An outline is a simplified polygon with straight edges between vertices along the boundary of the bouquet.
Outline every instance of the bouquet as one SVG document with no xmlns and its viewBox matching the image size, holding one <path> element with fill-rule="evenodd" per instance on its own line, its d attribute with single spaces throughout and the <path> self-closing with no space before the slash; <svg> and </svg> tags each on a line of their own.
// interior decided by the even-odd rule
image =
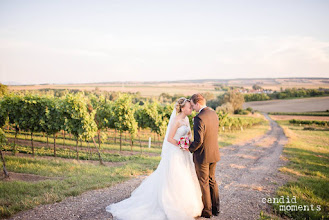
<svg viewBox="0 0 329 220">
<path fill-rule="evenodd" d="M 178 140 L 178 144 L 181 149 L 185 150 L 189 148 L 189 142 L 190 142 L 188 137 L 187 136 L 185 137 L 181 137 L 179 142 Z"/>
</svg>

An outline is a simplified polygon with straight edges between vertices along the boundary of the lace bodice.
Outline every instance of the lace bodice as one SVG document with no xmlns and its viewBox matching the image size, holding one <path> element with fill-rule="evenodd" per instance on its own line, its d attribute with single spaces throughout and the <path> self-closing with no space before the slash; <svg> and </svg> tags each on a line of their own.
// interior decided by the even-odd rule
<svg viewBox="0 0 329 220">
<path fill-rule="evenodd" d="M 180 126 L 177 130 L 175 136 L 174 134 L 174 139 L 178 141 L 180 140 L 180 137 L 185 136 L 188 134 L 189 130 L 189 126 L 185 125 Z"/>
</svg>

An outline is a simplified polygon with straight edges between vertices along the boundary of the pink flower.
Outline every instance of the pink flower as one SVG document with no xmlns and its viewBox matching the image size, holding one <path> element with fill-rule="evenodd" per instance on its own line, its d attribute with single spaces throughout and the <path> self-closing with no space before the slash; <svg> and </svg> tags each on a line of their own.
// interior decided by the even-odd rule
<svg viewBox="0 0 329 220">
<path fill-rule="evenodd" d="M 179 142 L 178 143 L 179 147 L 182 149 L 188 149 L 189 147 L 189 138 L 187 137 L 181 137 Z"/>
</svg>

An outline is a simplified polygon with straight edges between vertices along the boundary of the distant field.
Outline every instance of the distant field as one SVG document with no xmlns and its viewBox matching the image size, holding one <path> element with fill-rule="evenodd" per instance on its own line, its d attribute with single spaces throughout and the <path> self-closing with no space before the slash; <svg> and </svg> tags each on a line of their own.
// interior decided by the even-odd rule
<svg viewBox="0 0 329 220">
<path fill-rule="evenodd" d="M 280 91 L 280 89 L 293 88 L 320 88 L 318 87 L 329 88 L 329 78 L 270 78 L 264 79 L 213 79 L 169 82 L 146 82 L 100 83 L 78 84 L 53 84 L 29 85 L 9 86 L 9 90 L 30 90 L 50 88 L 53 89 L 70 89 L 93 90 L 97 87 L 101 90 L 127 92 L 140 92 L 142 96 L 157 96 L 164 92 L 172 95 L 176 94 L 189 95 L 200 92 L 211 92 L 218 96 L 223 91 L 216 91 L 215 88 L 218 84 L 229 86 L 237 86 L 251 89 L 254 84 L 257 84 L 266 89 L 271 89 L 276 91 Z"/>
<path fill-rule="evenodd" d="M 329 117 L 325 116 L 309 116 L 293 115 L 270 115 L 270 117 L 274 120 L 289 120 L 293 119 L 304 120 L 314 120 L 325 121 L 329 121 Z"/>
<path fill-rule="evenodd" d="M 329 97 L 316 97 L 312 98 L 293 99 L 285 100 L 277 100 L 261 101 L 257 101 L 244 103 L 243 108 L 251 107 L 252 108 L 259 111 L 264 112 L 299 112 L 320 111 L 324 111 L 328 109 L 329 109 Z"/>
<path fill-rule="evenodd" d="M 243 86 L 246 88 L 252 88 L 252 85 L 257 84 L 264 88 L 279 91 L 281 87 L 282 89 L 291 88 L 307 88 L 305 89 L 318 88 L 320 87 L 325 88 L 329 88 L 329 82 L 328 78 L 266 78 L 264 79 L 232 79 L 227 81 L 228 85 L 233 86 Z"/>
<path fill-rule="evenodd" d="M 328 110 L 326 111 L 321 111 L 305 112 L 271 112 L 268 114 L 275 115 L 292 115 L 309 116 L 329 116 L 329 112 Z"/>
<path fill-rule="evenodd" d="M 69 85 L 42 85 L 20 86 L 10 86 L 9 88 L 12 90 L 32 90 L 49 88 L 54 89 L 70 89 L 89 90 L 87 91 L 94 90 L 97 86 L 101 90 L 106 91 L 129 92 L 140 92 L 142 96 L 148 97 L 149 96 L 158 96 L 162 93 L 168 93 L 171 95 L 177 94 L 188 95 L 192 95 L 196 93 L 210 92 L 216 95 L 222 94 L 222 91 L 216 91 L 213 85 L 206 83 L 201 84 L 195 83 L 169 83 L 171 84 L 163 83 L 149 84 L 145 84 L 139 83 L 141 84 L 79 84 L 73 85 L 75 84 Z"/>
</svg>

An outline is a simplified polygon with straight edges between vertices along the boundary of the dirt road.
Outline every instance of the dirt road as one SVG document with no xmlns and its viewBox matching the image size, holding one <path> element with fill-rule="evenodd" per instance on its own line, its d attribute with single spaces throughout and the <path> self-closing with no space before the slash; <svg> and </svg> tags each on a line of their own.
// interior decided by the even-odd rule
<svg viewBox="0 0 329 220">
<path fill-rule="evenodd" d="M 242 144 L 228 146 L 221 149 L 221 160 L 217 165 L 216 176 L 219 187 L 221 207 L 221 211 L 220 215 L 211 219 L 257 219 L 261 210 L 266 210 L 270 207 L 262 202 L 263 198 L 273 197 L 276 188 L 286 181 L 278 171 L 278 167 L 282 165 L 284 161 L 280 159 L 283 147 L 287 141 L 282 129 L 266 115 L 265 116 L 270 122 L 271 129 L 263 136 Z M 70 197 L 59 203 L 47 205 L 43 205 L 27 211 L 21 212 L 10 219 L 112 219 L 112 215 L 105 211 L 105 207 L 111 203 L 120 201 L 130 196 L 130 194 L 140 183 L 146 177 L 140 177 L 105 189 L 90 191 L 76 197 Z"/>
<path fill-rule="evenodd" d="M 287 139 L 283 132 L 282 128 L 267 115 L 264 116 L 270 121 L 271 129 L 263 136 L 257 139 L 254 139 L 242 145 L 232 145 L 221 149 L 222 158 L 218 164 L 216 172 L 217 176 L 217 181 L 220 185 L 219 190 L 220 194 L 221 214 L 213 219 L 258 219 L 261 210 L 266 211 L 269 207 L 262 202 L 262 198 L 267 198 L 272 196 L 276 188 L 284 183 L 286 177 L 282 174 L 278 173 L 278 167 L 285 163 L 280 158 L 283 148 L 287 141 Z"/>
</svg>

